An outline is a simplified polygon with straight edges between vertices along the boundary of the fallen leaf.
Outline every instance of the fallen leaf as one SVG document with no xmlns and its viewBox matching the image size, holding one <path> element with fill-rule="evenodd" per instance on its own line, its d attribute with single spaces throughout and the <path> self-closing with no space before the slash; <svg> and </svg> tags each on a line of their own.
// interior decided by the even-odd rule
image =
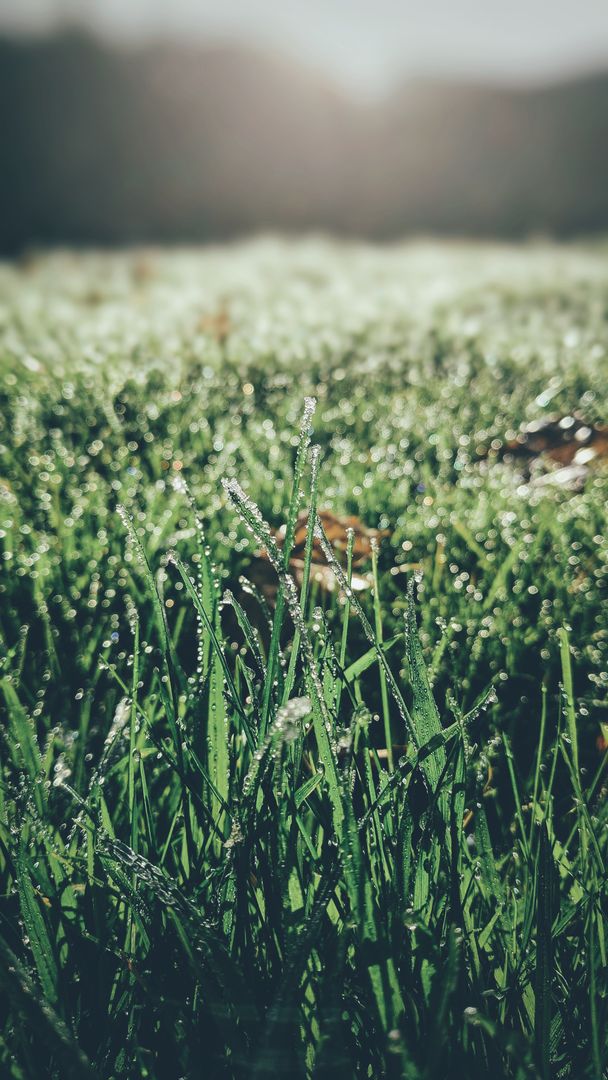
<svg viewBox="0 0 608 1080">
<path fill-rule="evenodd" d="M 231 333 L 232 325 L 228 309 L 225 303 L 221 303 L 216 311 L 203 314 L 199 320 L 198 325 L 199 332 L 207 335 L 213 338 L 219 344 L 223 344 Z"/>
<path fill-rule="evenodd" d="M 506 463 L 516 461 L 524 463 L 524 469 L 533 484 L 539 487 L 549 486 L 578 489 L 583 486 L 592 468 L 608 459 L 608 426 L 603 424 L 589 424 L 578 412 L 563 416 L 553 415 L 532 422 L 522 427 L 516 438 L 505 442 L 495 441 L 488 447 L 478 447 L 478 457 L 483 459 L 494 457 Z M 536 462 L 545 464 L 547 471 L 534 475 Z"/>
<path fill-rule="evenodd" d="M 352 569 L 352 586 L 354 590 L 360 592 L 370 588 L 372 584 L 371 574 L 363 569 L 371 557 L 373 543 L 381 544 L 383 538 L 389 535 L 389 530 L 368 529 L 357 516 L 339 516 L 326 508 L 318 512 L 323 528 L 339 562 L 346 567 L 349 530 L 354 533 Z M 248 575 L 270 603 L 275 603 L 277 588 L 277 578 L 268 560 L 267 553 L 263 550 L 256 553 Z M 308 512 L 304 511 L 297 518 L 294 534 L 294 542 L 290 556 L 289 567 L 297 583 L 302 584 L 305 562 L 304 558 L 308 528 Z M 311 580 L 317 582 L 324 592 L 334 592 L 337 586 L 335 575 L 326 560 L 319 540 L 314 537 L 311 558 Z M 283 546 L 285 538 L 285 525 L 273 533 L 279 547 Z"/>
<path fill-rule="evenodd" d="M 356 515 L 338 516 L 328 509 L 321 509 L 318 514 L 328 540 L 335 552 L 338 561 L 345 566 L 349 531 L 354 533 L 353 556 L 353 569 L 359 568 L 371 557 L 372 543 L 380 544 L 383 538 L 389 535 L 389 530 L 368 529 Z M 304 511 L 297 518 L 290 561 L 296 559 L 303 559 L 308 529 L 308 512 Z M 313 541 L 312 558 L 313 562 L 325 564 L 326 560 L 319 540 L 315 537 Z M 278 545 L 282 547 L 285 536 L 285 525 L 275 533 Z"/>
</svg>

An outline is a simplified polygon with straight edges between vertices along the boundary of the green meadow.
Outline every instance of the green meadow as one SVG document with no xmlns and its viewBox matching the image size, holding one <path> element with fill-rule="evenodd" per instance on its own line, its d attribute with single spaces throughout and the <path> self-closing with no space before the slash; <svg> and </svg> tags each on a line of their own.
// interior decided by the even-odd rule
<svg viewBox="0 0 608 1080">
<path fill-rule="evenodd" d="M 533 1078 L 599 1079 L 608 1069 L 608 778 L 608 438 L 608 249 L 604 246 L 413 244 L 384 247 L 263 239 L 244 244 L 198 250 L 33 255 L 0 268 L 0 1075 L 7 1078 L 191 1080 Z M 550 429 L 551 446 L 529 436 Z"/>
</svg>

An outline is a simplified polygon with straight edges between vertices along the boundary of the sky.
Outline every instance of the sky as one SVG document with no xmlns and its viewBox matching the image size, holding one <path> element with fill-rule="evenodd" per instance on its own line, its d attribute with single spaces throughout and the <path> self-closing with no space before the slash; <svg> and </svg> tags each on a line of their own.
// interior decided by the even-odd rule
<svg viewBox="0 0 608 1080">
<path fill-rule="evenodd" d="M 400 79 L 415 76 L 453 76 L 529 83 L 548 80 L 593 68 L 608 67 L 608 0 L 0 0 L 0 30 L 44 31 L 62 22 L 76 22 L 107 35 L 133 41 L 166 36 L 237 42 L 281 51 L 331 75 L 354 93 L 371 97 L 383 94 Z"/>
</svg>

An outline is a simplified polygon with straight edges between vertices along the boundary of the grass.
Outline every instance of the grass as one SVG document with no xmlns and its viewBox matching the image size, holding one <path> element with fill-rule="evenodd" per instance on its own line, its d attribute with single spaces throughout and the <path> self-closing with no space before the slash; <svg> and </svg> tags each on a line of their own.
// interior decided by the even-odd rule
<svg viewBox="0 0 608 1080">
<path fill-rule="evenodd" d="M 608 682 L 606 470 L 591 471 L 581 491 L 546 484 L 478 451 L 544 414 L 581 411 L 590 424 L 608 418 L 608 275 L 603 248 L 411 246 L 384 250 L 262 241 L 230 250 L 108 256 L 59 254 L 1 269 L 0 325 L 2 388 L 1 632 L 3 649 L 0 814 L 0 1072 L 8 1077 L 381 1077 L 601 1077 L 607 1069 L 606 864 L 608 828 L 603 730 Z M 298 511 L 328 507 L 390 532 L 370 561 L 371 591 L 350 588 L 352 557 L 341 565 L 316 522 L 336 586 L 323 592 L 310 571 L 313 529 L 309 529 L 301 587 L 285 571 Z M 248 579 L 260 548 L 268 549 L 279 589 L 271 609 Z M 286 525 L 281 550 L 270 529 Z"/>
</svg>

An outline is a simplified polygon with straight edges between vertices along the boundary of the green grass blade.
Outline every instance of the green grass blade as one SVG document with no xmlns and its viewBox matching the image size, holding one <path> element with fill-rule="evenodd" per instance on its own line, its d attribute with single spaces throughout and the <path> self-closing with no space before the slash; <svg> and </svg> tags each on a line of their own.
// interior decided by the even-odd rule
<svg viewBox="0 0 608 1080">
<path fill-rule="evenodd" d="M 550 1056 L 550 1038 L 552 1014 L 552 991 L 553 965 L 551 879 L 552 869 L 551 848 L 545 823 L 541 825 L 538 868 L 536 947 L 535 990 L 534 1035 L 538 1069 L 542 1080 L 550 1080 L 551 1073 Z"/>
<path fill-rule="evenodd" d="M 53 1006 L 58 1004 L 59 997 L 59 976 L 55 953 L 40 907 L 40 900 L 33 886 L 29 870 L 25 842 L 21 837 L 16 855 L 17 886 L 21 913 L 25 931 L 27 935 L 44 996 Z"/>
</svg>

